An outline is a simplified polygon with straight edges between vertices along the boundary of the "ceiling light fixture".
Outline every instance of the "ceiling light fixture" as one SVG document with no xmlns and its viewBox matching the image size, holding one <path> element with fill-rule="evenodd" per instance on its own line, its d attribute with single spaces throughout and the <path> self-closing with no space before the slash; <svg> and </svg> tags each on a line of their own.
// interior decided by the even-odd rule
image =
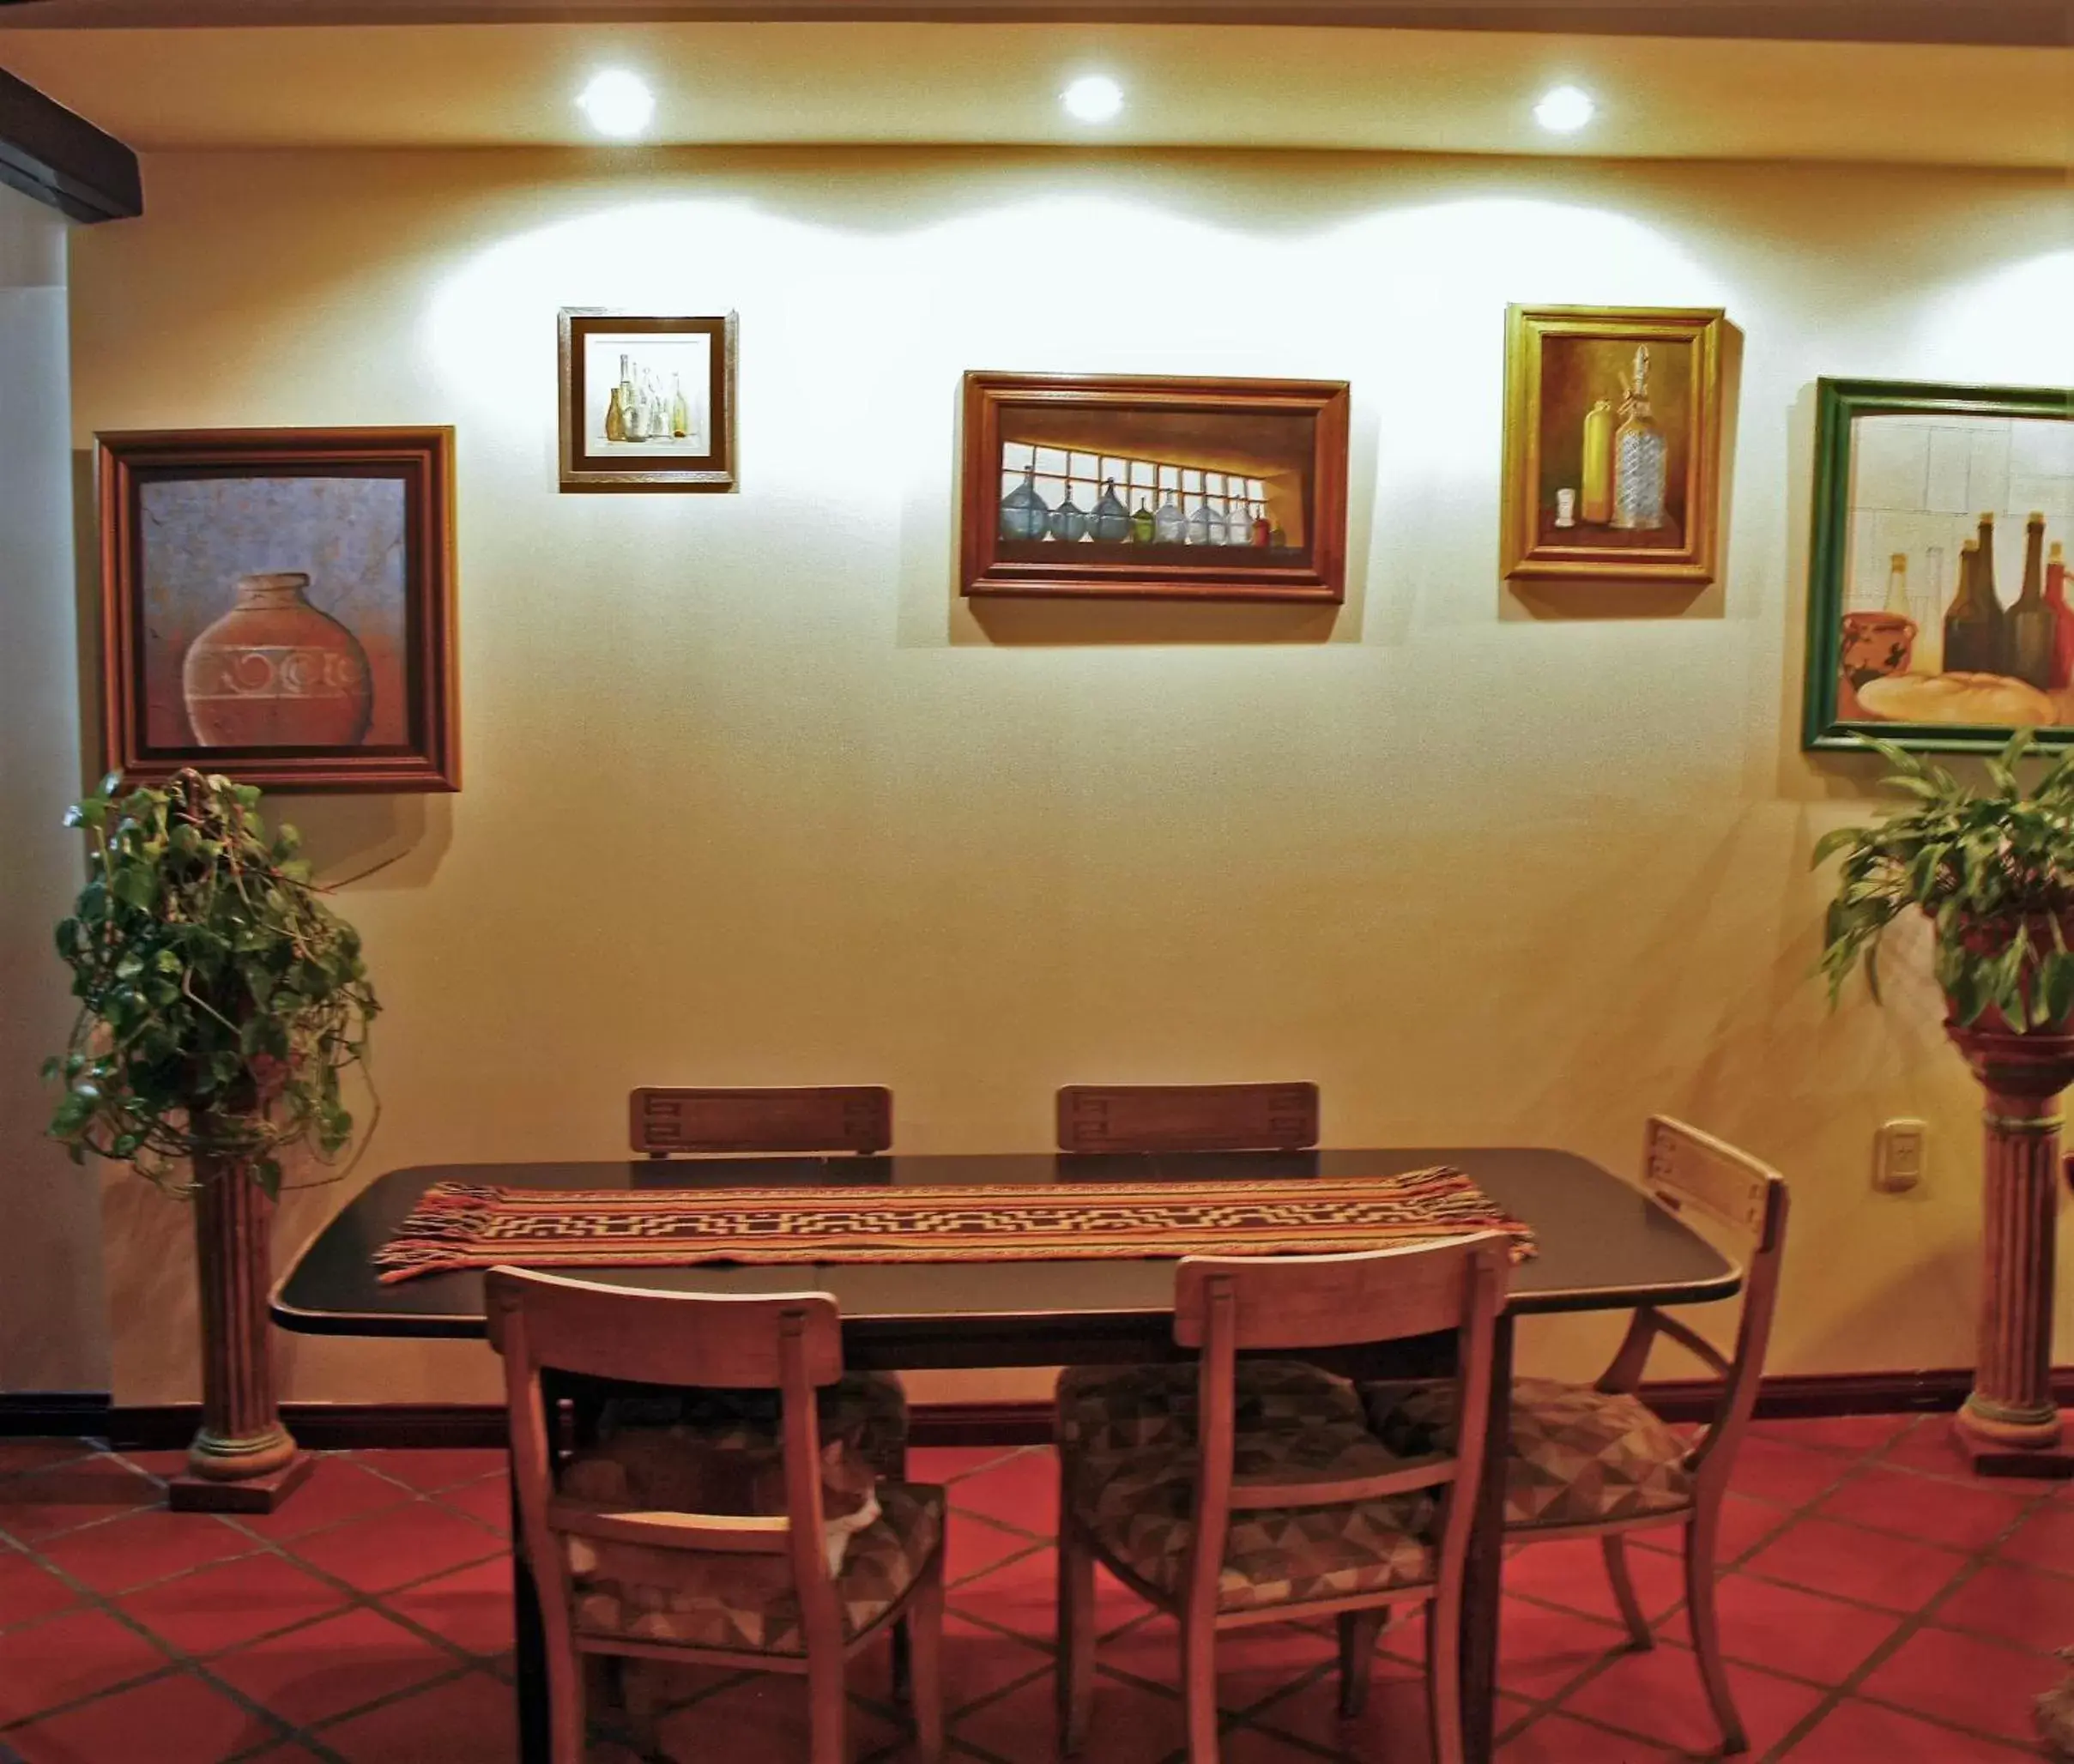
<svg viewBox="0 0 2074 1764">
<path fill-rule="evenodd" d="M 1123 109 L 1125 99 L 1124 90 L 1116 80 L 1103 75 L 1090 75 L 1075 80 L 1061 94 L 1061 101 L 1069 115 L 1084 123 L 1098 124 L 1113 120 Z"/>
<path fill-rule="evenodd" d="M 595 75 L 575 100 L 597 132 L 616 139 L 631 139 L 645 130 L 653 118 L 656 105 L 654 94 L 644 81 L 626 69 L 608 69 Z"/>
<path fill-rule="evenodd" d="M 1543 127 L 1553 132 L 1569 133 L 1582 128 L 1595 116 L 1596 105 L 1590 94 L 1573 85 L 1561 85 L 1547 92 L 1534 106 L 1533 117 Z"/>
</svg>

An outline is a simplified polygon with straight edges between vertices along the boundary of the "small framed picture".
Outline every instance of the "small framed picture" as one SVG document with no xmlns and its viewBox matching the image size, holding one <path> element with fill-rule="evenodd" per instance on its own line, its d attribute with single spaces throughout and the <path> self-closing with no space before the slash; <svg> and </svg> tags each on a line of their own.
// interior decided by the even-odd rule
<svg viewBox="0 0 2074 1764">
<path fill-rule="evenodd" d="M 964 595 L 1339 601 L 1345 594 L 1349 390 L 1345 382 L 968 372 L 964 378 L 961 582 Z"/>
<path fill-rule="evenodd" d="M 2074 390 L 1827 378 L 1818 380 L 1803 747 L 1857 749 L 1867 735 L 1921 751 L 1994 752 L 2019 728 L 2036 728 L 2041 745 L 2074 743 L 2074 609 L 2066 601 L 2066 544 L 2074 539 Z"/>
<path fill-rule="evenodd" d="M 565 308 L 559 314 L 559 487 L 563 492 L 665 490 L 729 492 L 737 488 L 735 431 L 736 316 L 671 317 L 586 308 Z"/>
<path fill-rule="evenodd" d="M 1503 517 L 1503 572 L 1508 578 L 1548 581 L 1591 579 L 1703 585 L 1715 579 L 1720 494 L 1723 312 L 1719 309 L 1616 309 L 1514 305 L 1509 308 Z"/>
<path fill-rule="evenodd" d="M 453 549 L 453 431 L 446 428 L 128 432 L 97 437 L 106 767 L 132 781 L 154 780 L 190 764 L 263 787 L 293 790 L 450 791 L 460 788 Z"/>
</svg>

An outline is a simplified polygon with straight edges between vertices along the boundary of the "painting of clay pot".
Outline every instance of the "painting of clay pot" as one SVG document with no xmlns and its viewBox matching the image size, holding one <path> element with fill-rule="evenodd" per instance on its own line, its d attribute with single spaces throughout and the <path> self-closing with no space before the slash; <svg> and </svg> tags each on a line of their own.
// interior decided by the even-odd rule
<svg viewBox="0 0 2074 1764">
<path fill-rule="evenodd" d="M 242 576 L 236 583 L 235 605 L 196 638 L 183 660 L 183 697 L 195 737 L 204 746 L 354 746 L 366 740 L 374 697 L 366 651 L 348 628 L 309 602 L 310 576 L 296 571 Z"/>
</svg>

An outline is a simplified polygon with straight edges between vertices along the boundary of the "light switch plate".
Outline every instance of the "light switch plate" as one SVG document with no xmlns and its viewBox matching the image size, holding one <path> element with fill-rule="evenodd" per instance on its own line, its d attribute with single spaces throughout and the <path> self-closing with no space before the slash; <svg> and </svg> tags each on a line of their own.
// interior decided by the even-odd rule
<svg viewBox="0 0 2074 1764">
<path fill-rule="evenodd" d="M 1926 1176 L 1927 1124 L 1920 1119 L 1902 1118 L 1885 1121 L 1876 1133 L 1874 1186 L 1882 1192 L 1898 1193 L 1914 1190 Z"/>
</svg>

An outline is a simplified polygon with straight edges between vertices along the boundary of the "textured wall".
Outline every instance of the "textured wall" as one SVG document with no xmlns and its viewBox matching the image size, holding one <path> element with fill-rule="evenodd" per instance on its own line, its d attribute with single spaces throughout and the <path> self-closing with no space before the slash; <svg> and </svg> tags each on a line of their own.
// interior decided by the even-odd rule
<svg viewBox="0 0 2074 1764">
<path fill-rule="evenodd" d="M 443 1157 L 614 1154 L 633 1083 L 886 1082 L 897 1090 L 900 1143 L 919 1151 L 1044 1145 L 1053 1087 L 1067 1080 L 1316 1078 L 1331 1142 L 1553 1142 L 1631 1168 L 1646 1113 L 1672 1110 L 1773 1158 L 1795 1181 L 1797 1217 L 1775 1363 L 1794 1371 L 1964 1363 L 1970 1356 L 1976 1189 L 1971 1090 L 1905 961 L 1883 1012 L 1855 996 L 1833 1018 L 1810 980 L 1823 891 L 1805 873 L 1812 839 L 1859 810 L 1866 770 L 1796 746 L 1813 379 L 1822 373 L 2068 384 L 2073 252 L 2060 181 L 2028 174 L 1357 157 L 776 152 L 164 156 L 152 161 L 152 214 L 76 247 L 75 440 L 114 426 L 453 422 L 458 428 L 463 794 L 293 804 L 320 854 L 346 888 L 388 1009 L 376 1038 L 384 1118 L 362 1171 Z M 1344 610 L 963 604 L 951 580 L 957 381 L 965 367 L 1283 374 L 1353 381 L 1351 583 Z M 1508 299 L 1725 306 L 1742 333 L 1723 583 L 1690 598 L 1626 588 L 1516 596 L 1496 576 L 1503 318 Z M 741 313 L 741 495 L 559 497 L 554 491 L 554 311 L 561 304 Z M 177 1219 L 124 1187 L 107 1217 L 118 1390 L 142 1400 L 189 1387 Z M 487 1393 L 481 1351 L 303 1341 L 287 1347 L 297 1397 Z M 1933 1122 L 1932 1181 L 1907 1199 L 1871 1192 L 1871 1131 L 1904 1111 Z M 1532 1357 L 1577 1364 L 1601 1328 L 1537 1330 Z M 336 1205 L 336 1189 L 298 1196 L 291 1236 Z M 1005 1377 L 929 1389 L 1028 1388 Z"/>
</svg>

